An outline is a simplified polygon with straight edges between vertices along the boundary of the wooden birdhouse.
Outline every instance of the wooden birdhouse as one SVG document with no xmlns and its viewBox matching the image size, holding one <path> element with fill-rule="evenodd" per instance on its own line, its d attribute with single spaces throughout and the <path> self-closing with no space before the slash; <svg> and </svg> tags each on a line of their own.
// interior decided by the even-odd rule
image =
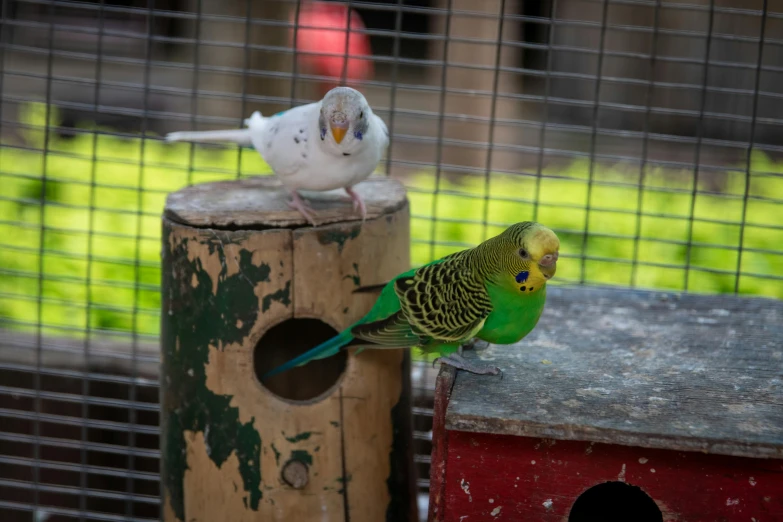
<svg viewBox="0 0 783 522">
<path fill-rule="evenodd" d="M 514 346 L 492 346 L 471 356 L 489 359 L 504 371 L 503 378 L 441 370 L 436 386 L 429 520 L 433 522 L 523 521 L 530 522 L 762 522 L 783 520 L 783 302 L 768 299 L 686 295 L 588 288 L 551 289 L 541 322 L 530 336 Z"/>
<path fill-rule="evenodd" d="M 325 340 L 364 316 L 377 295 L 353 292 L 358 286 L 382 283 L 409 268 L 409 211 L 403 186 L 389 179 L 370 179 L 355 187 L 367 204 L 367 221 L 358 219 L 344 193 L 316 194 L 311 201 L 322 226 L 312 227 L 285 204 L 289 196 L 272 177 L 191 186 L 169 196 L 163 220 L 162 343 L 161 393 L 163 518 L 166 522 L 230 522 L 388 520 L 416 520 L 415 482 L 413 474 L 409 355 L 405 350 L 367 351 L 356 356 L 346 353 L 299 367 L 262 382 L 261 375 Z"/>
</svg>

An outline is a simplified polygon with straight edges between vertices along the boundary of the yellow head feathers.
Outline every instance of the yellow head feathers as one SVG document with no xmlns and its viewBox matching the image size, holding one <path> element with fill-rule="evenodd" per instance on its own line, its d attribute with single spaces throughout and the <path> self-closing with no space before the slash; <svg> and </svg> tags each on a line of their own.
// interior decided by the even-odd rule
<svg viewBox="0 0 783 522">
<path fill-rule="evenodd" d="M 555 275 L 559 253 L 560 243 L 555 233 L 550 229 L 538 223 L 532 222 L 521 222 L 511 226 L 498 236 L 485 242 L 490 252 L 494 252 L 496 278 L 500 277 L 499 282 L 506 286 L 526 287 L 524 291 L 534 291 L 541 288 L 547 281 Z"/>
</svg>

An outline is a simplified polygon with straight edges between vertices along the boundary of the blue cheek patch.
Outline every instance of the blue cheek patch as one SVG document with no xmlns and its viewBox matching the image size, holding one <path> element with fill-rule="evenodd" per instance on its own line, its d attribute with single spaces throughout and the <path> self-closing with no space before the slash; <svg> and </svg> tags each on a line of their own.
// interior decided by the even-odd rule
<svg viewBox="0 0 783 522">
<path fill-rule="evenodd" d="M 363 135 L 361 131 L 356 131 L 354 134 L 354 135 L 357 140 L 361 140 L 363 139 Z"/>
<path fill-rule="evenodd" d="M 279 112 L 273 115 L 273 117 L 282 115 L 283 114 L 288 111 L 286 110 Z"/>
<path fill-rule="evenodd" d="M 516 282 L 519 284 L 526 282 L 529 276 L 529 272 L 527 271 L 522 271 L 516 275 Z"/>
<path fill-rule="evenodd" d="M 320 137 L 322 141 L 325 137 L 327 130 L 326 128 L 322 127 L 320 130 Z"/>
</svg>

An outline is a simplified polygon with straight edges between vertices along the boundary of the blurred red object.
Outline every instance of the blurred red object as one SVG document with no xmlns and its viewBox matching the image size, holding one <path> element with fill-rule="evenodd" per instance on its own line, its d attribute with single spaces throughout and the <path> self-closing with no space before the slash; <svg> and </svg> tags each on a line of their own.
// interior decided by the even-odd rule
<svg viewBox="0 0 783 522">
<path fill-rule="evenodd" d="M 372 78 L 374 74 L 369 37 L 362 32 L 365 27 L 358 13 L 352 9 L 350 13 L 350 31 L 348 36 L 346 50 L 346 30 L 348 26 L 349 10 L 345 5 L 332 2 L 306 1 L 301 4 L 299 13 L 297 30 L 290 29 L 290 38 L 292 45 L 297 51 L 298 65 L 301 71 L 310 74 L 328 77 L 330 79 L 320 82 L 318 88 L 321 96 L 334 87 L 342 84 L 343 75 L 348 86 Z M 311 53 L 327 53 L 331 55 L 318 54 Z M 348 58 L 346 68 L 346 54 Z"/>
</svg>

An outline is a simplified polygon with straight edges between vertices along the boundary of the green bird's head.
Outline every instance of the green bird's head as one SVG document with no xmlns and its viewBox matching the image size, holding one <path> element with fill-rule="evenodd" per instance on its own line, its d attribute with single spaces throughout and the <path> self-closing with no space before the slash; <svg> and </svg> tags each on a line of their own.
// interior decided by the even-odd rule
<svg viewBox="0 0 783 522">
<path fill-rule="evenodd" d="M 545 283 L 555 275 L 560 245 L 559 239 L 552 230 L 538 223 L 532 222 L 522 222 L 513 225 L 494 239 L 493 249 L 499 250 L 497 257 L 502 273 L 503 282 L 509 285 L 514 285 L 524 291 L 533 291 L 543 287 Z"/>
</svg>

